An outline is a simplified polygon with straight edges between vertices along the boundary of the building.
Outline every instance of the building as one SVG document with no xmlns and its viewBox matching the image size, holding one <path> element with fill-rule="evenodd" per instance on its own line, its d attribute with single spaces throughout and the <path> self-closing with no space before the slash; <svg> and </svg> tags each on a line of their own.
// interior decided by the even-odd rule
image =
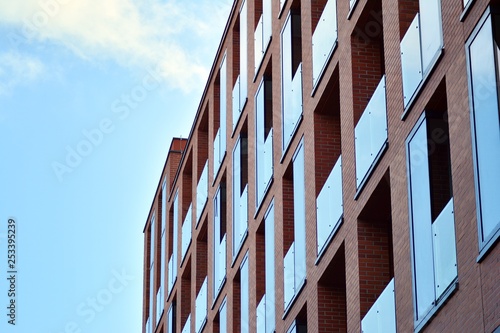
<svg viewBox="0 0 500 333">
<path fill-rule="evenodd" d="M 500 233 L 500 161 L 499 82 L 500 1 L 474 0 L 235 0 L 188 139 L 174 139 L 145 226 L 143 332 L 467 332 L 500 332 L 500 249 L 497 243 Z"/>
</svg>

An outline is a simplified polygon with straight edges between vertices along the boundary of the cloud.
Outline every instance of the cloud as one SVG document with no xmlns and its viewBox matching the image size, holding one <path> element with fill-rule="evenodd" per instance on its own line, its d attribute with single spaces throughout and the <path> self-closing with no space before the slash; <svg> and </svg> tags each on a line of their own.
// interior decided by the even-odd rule
<svg viewBox="0 0 500 333">
<path fill-rule="evenodd" d="M 12 1 L 0 0 L 0 24 L 12 25 L 18 28 L 16 33 L 9 36 L 12 45 L 27 42 L 50 42 L 59 44 L 71 50 L 81 58 L 91 61 L 112 60 L 127 68 L 159 67 L 167 83 L 172 87 L 188 91 L 201 87 L 204 83 L 231 6 L 232 0 L 162 0 L 34 0 Z"/>
<path fill-rule="evenodd" d="M 11 92 L 16 86 L 32 82 L 38 79 L 45 71 L 45 67 L 42 62 L 38 59 L 28 55 L 22 54 L 16 51 L 9 51 L 4 53 L 0 53 L 0 96 L 3 95 L 10 94 Z"/>
</svg>

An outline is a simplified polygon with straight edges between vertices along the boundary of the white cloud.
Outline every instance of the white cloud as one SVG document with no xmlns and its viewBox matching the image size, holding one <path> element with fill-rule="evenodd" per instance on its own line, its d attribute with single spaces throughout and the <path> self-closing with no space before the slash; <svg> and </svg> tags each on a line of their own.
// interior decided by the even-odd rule
<svg viewBox="0 0 500 333">
<path fill-rule="evenodd" d="M 59 43 L 84 59 L 95 61 L 112 59 L 123 66 L 133 68 L 160 67 L 165 80 L 170 86 L 188 91 L 202 86 L 206 80 L 206 76 L 232 4 L 232 0 L 162 0 L 26 0 L 20 1 L 0 0 L 0 24 L 14 25 L 18 28 L 16 34 L 8 36 L 13 45 L 27 41 Z"/>
<path fill-rule="evenodd" d="M 9 94 L 16 86 L 32 82 L 39 78 L 44 73 L 45 68 L 41 61 L 36 58 L 13 51 L 2 53 L 0 53 L 0 95 Z"/>
</svg>

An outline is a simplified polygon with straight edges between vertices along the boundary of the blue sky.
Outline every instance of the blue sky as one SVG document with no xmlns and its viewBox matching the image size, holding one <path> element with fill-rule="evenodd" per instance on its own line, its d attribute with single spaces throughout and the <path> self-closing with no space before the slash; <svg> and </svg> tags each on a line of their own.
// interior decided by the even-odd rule
<svg viewBox="0 0 500 333">
<path fill-rule="evenodd" d="M 139 332 L 141 328 L 142 294 L 143 237 L 142 232 L 172 137 L 188 135 L 232 2 L 228 0 L 30 0 L 16 1 L 0 0 L 0 310 L 0 332 L 47 333 L 78 332 Z M 16 326 L 8 325 L 7 237 L 7 223 L 11 216 L 16 222 Z"/>
</svg>

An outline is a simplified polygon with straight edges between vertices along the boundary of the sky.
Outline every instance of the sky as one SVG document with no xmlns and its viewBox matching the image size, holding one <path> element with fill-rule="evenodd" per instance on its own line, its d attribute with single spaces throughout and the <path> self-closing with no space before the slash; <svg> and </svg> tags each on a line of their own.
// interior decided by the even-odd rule
<svg viewBox="0 0 500 333">
<path fill-rule="evenodd" d="M 0 0 L 0 332 L 63 333 L 140 332 L 142 313 L 143 228 L 158 184 L 172 138 L 188 136 L 232 4 L 230 0 Z M 15 307 L 14 323 L 12 317 L 12 301 Z"/>
</svg>

